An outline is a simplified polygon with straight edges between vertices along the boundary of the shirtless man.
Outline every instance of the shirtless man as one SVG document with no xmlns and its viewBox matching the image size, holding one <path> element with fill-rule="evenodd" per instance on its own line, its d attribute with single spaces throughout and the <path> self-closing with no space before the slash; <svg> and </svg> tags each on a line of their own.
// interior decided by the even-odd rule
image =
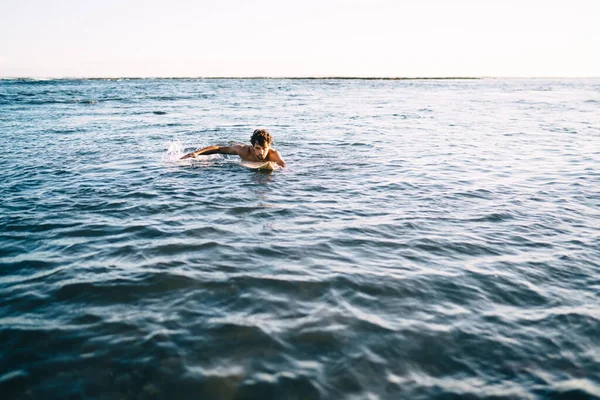
<svg viewBox="0 0 600 400">
<path fill-rule="evenodd" d="M 269 132 L 264 129 L 256 129 L 253 134 L 250 140 L 252 146 L 246 145 L 220 146 L 210 146 L 185 155 L 180 159 L 194 158 L 199 155 L 222 154 L 231 154 L 238 155 L 243 161 L 252 161 L 256 162 L 267 161 L 274 162 L 284 168 L 286 164 L 279 152 L 271 147 L 273 139 Z"/>
</svg>

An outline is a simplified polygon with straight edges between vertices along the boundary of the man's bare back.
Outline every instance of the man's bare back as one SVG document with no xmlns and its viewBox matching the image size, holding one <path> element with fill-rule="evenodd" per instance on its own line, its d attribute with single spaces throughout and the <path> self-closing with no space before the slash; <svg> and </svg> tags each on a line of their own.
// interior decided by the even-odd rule
<svg viewBox="0 0 600 400">
<path fill-rule="evenodd" d="M 210 146 L 184 155 L 181 159 L 193 158 L 200 155 L 221 154 L 227 154 L 238 155 L 243 161 L 256 161 L 254 162 L 267 161 L 273 162 L 284 168 L 286 164 L 278 150 L 271 148 L 271 144 L 273 140 L 271 135 L 265 129 L 256 129 L 251 138 L 252 145 L 215 146 Z"/>
</svg>

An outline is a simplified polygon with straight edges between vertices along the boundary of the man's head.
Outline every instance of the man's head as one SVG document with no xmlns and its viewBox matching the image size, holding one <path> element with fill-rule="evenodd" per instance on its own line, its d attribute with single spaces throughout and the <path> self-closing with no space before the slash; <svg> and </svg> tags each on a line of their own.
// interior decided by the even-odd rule
<svg viewBox="0 0 600 400">
<path fill-rule="evenodd" d="M 265 129 L 256 129 L 253 134 L 250 140 L 253 147 L 254 154 L 260 159 L 263 159 L 267 157 L 270 148 L 273 141 L 273 139 L 269 132 Z"/>
</svg>

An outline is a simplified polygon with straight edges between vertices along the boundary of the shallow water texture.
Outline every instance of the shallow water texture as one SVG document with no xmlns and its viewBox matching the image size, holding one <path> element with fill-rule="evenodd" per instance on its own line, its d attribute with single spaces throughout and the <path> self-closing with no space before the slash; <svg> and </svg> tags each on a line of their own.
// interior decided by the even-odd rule
<svg viewBox="0 0 600 400">
<path fill-rule="evenodd" d="M 600 79 L 542 80 L 290 80 L 132 79 L 128 80 L 0 80 L 1 239 L 0 268 L 0 391 L 2 399 L 539 399 L 600 399 Z M 234 156 L 210 156 L 187 164 L 175 161 L 182 151 L 215 144 L 246 143 L 255 127 L 269 128 L 289 167 L 270 173 L 245 170 Z"/>
</svg>

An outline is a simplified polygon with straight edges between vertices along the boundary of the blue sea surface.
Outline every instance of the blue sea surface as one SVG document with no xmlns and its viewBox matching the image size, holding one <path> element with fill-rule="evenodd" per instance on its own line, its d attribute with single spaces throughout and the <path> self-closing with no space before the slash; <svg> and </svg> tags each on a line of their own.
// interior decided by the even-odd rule
<svg viewBox="0 0 600 400">
<path fill-rule="evenodd" d="M 0 399 L 600 399 L 600 79 L 367 80 L 323 79 L 116 79 L 60 80 L 0 79 Z M 269 173 L 246 170 L 235 156 L 216 155 L 179 163 L 182 153 L 206 146 L 247 143 L 255 128 L 268 128 L 289 167 Z"/>
</svg>

